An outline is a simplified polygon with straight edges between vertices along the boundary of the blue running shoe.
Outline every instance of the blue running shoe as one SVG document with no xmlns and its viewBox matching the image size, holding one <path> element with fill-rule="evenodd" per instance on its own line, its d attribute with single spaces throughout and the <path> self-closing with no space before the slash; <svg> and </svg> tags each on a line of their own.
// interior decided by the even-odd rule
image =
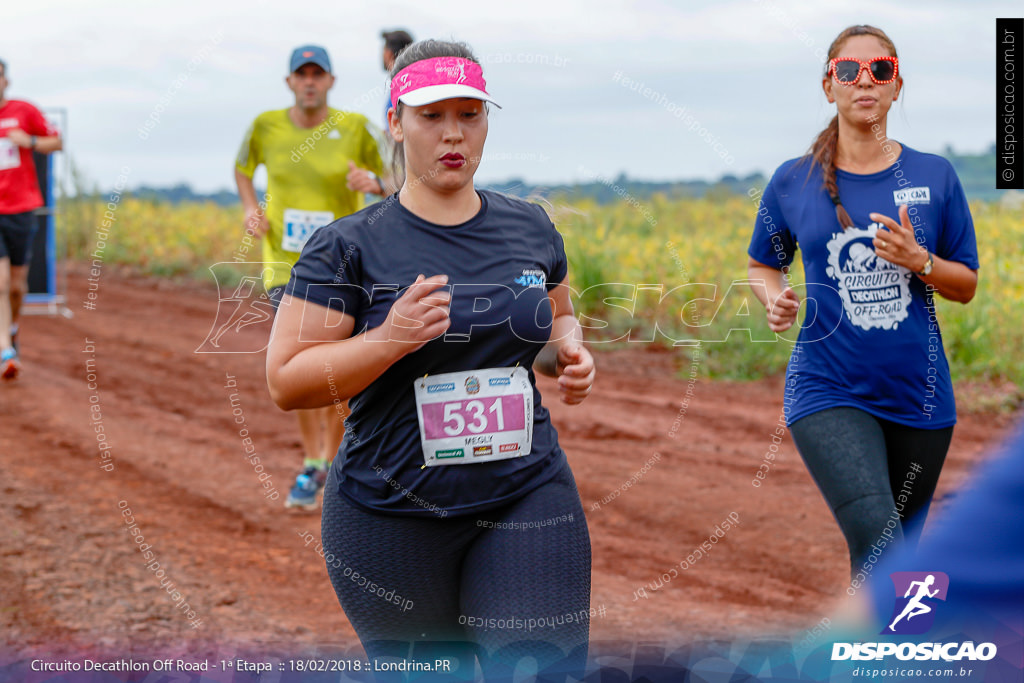
<svg viewBox="0 0 1024 683">
<path fill-rule="evenodd" d="M 17 351 L 13 348 L 4 349 L 0 355 L 0 376 L 5 380 L 11 380 L 17 377 L 21 369 Z"/>
<path fill-rule="evenodd" d="M 297 476 L 295 484 L 291 490 L 285 504 L 286 508 L 297 507 L 307 509 L 315 509 L 318 504 L 318 495 L 323 489 L 326 482 L 327 471 L 312 467 L 307 467 L 302 473 Z"/>
</svg>

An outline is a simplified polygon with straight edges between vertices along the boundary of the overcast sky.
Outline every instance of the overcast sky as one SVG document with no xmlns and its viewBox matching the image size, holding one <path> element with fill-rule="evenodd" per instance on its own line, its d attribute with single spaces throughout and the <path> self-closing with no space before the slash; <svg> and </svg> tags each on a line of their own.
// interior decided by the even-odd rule
<svg viewBox="0 0 1024 683">
<path fill-rule="evenodd" d="M 821 59 L 835 34 L 852 23 L 870 23 L 885 29 L 897 46 L 906 86 L 888 121 L 890 136 L 922 151 L 940 151 L 948 144 L 960 151 L 981 152 L 994 142 L 995 17 L 1021 15 L 1021 2 L 879 1 L 812 3 L 781 0 L 591 2 L 587 0 L 522 0 L 517 3 L 411 0 L 358 3 L 316 0 L 306 2 L 189 0 L 166 2 L 47 0 L 5 4 L 0 58 L 8 62 L 9 97 L 67 111 L 66 150 L 90 180 L 104 189 L 113 186 L 122 168 L 130 168 L 128 187 L 186 182 L 203 191 L 233 187 L 232 163 L 244 130 L 258 112 L 289 106 L 293 100 L 284 83 L 290 49 L 308 42 L 327 47 L 338 79 L 329 99 L 332 106 L 361 112 L 382 124 L 381 28 L 407 27 L 416 37 L 454 38 L 468 42 L 483 62 L 489 89 L 504 108 L 493 113 L 479 181 L 497 181 L 513 177 L 553 184 L 623 173 L 642 179 L 687 179 L 770 171 L 784 160 L 802 153 L 833 113 L 820 90 Z M 631 81 L 652 89 L 648 97 L 625 86 Z M 145 140 L 137 132 L 151 121 Z"/>
</svg>

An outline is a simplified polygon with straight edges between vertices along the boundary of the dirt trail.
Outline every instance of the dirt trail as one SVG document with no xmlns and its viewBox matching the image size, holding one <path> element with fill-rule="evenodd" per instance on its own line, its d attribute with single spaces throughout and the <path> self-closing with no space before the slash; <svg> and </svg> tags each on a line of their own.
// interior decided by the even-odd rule
<svg viewBox="0 0 1024 683">
<path fill-rule="evenodd" d="M 285 513 L 281 499 L 269 500 L 245 454 L 240 428 L 246 429 L 282 498 L 291 484 L 300 450 L 294 418 L 273 406 L 267 394 L 261 353 L 197 354 L 217 316 L 218 294 L 211 286 L 167 283 L 104 271 L 93 310 L 84 310 L 85 271 L 72 268 L 69 297 L 74 318 L 29 317 L 23 325 L 24 377 L 0 387 L 0 489 L 0 625 L 6 650 L 52 656 L 59 651 L 133 653 L 279 647 L 293 651 L 355 639 L 331 589 L 323 562 L 299 535 L 309 532 L 319 540 L 319 515 Z M 841 536 L 787 435 L 761 487 L 752 485 L 781 413 L 781 380 L 738 384 L 697 380 L 686 397 L 689 355 L 631 349 L 599 353 L 600 382 L 584 407 L 548 402 L 580 487 L 593 541 L 593 606 L 605 611 L 591 623 L 594 639 L 683 639 L 801 631 L 817 624 L 846 585 L 847 560 Z M 939 504 L 981 458 L 985 445 L 1000 436 L 1010 419 L 991 415 L 962 416 L 939 490 Z M 711 551 L 658 590 L 635 591 L 679 565 L 733 512 L 740 522 Z M 172 599 L 126 533 L 125 506 L 181 599 Z M 267 334 L 266 324 L 254 324 L 223 341 L 228 348 L 258 350 Z M 101 423 L 114 468 L 104 471 L 95 425 Z M 554 397 L 553 384 L 542 377 L 542 392 Z M 648 472 L 626 485 L 649 462 Z"/>
</svg>

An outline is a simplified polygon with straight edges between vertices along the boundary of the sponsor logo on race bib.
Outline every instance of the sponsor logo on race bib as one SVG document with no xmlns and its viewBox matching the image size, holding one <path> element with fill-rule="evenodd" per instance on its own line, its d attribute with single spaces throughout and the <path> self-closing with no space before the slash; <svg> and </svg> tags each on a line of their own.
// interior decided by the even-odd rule
<svg viewBox="0 0 1024 683">
<path fill-rule="evenodd" d="M 930 203 L 930 187 L 917 187 L 915 188 L 905 188 L 893 191 L 894 201 L 896 205 L 925 203 Z"/>
<path fill-rule="evenodd" d="M 486 456 L 491 455 L 493 452 L 492 446 L 474 446 L 473 449 L 473 457 Z"/>
<path fill-rule="evenodd" d="M 455 458 L 464 457 L 464 449 L 460 448 L 454 449 L 444 449 L 435 451 L 435 457 L 440 459 L 445 458 Z"/>
<path fill-rule="evenodd" d="M 491 378 L 488 382 L 489 386 L 505 386 L 511 384 L 511 379 L 506 377 L 502 377 L 498 378 Z"/>
<path fill-rule="evenodd" d="M 513 452 L 519 450 L 519 443 L 507 443 L 499 445 L 499 453 Z"/>
<path fill-rule="evenodd" d="M 465 388 L 467 393 L 472 395 L 479 393 L 480 389 L 480 384 L 479 379 L 474 376 L 471 376 L 465 380 Z"/>
<path fill-rule="evenodd" d="M 428 393 L 438 393 L 454 391 L 455 389 L 455 383 L 440 383 L 438 384 L 430 385 L 426 388 Z"/>
</svg>

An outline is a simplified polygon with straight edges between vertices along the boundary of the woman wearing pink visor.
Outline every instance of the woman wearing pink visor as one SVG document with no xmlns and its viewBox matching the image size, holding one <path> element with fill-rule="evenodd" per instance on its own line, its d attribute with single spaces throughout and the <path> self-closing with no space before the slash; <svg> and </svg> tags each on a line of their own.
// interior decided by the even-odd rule
<svg viewBox="0 0 1024 683">
<path fill-rule="evenodd" d="M 393 67 L 389 127 L 405 165 L 405 180 L 398 194 L 320 229 L 306 245 L 282 302 L 267 358 L 268 382 L 275 401 L 286 410 L 351 400 L 346 434 L 326 485 L 322 524 L 324 557 L 339 601 L 370 656 L 386 673 L 395 661 L 419 671 L 436 671 L 437 659 L 449 657 L 456 677 L 472 678 L 477 656 L 486 678 L 503 678 L 524 657 L 546 670 L 582 675 L 589 633 L 590 540 L 576 484 L 536 385 L 534 370 L 556 377 L 562 401 L 577 405 L 589 394 L 596 374 L 570 303 L 566 257 L 560 236 L 540 206 L 473 187 L 487 134 L 489 96 L 479 63 L 464 44 L 424 40 L 403 50 Z"/>
</svg>

